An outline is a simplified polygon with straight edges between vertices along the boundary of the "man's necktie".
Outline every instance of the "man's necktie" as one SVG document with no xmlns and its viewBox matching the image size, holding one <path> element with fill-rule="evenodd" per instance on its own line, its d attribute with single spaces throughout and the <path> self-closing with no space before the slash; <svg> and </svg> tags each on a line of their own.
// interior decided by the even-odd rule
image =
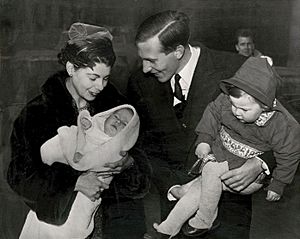
<svg viewBox="0 0 300 239">
<path fill-rule="evenodd" d="M 182 92 L 182 89 L 179 82 L 181 78 L 182 77 L 178 74 L 176 74 L 174 78 L 175 78 L 175 85 L 174 89 L 175 87 L 174 95 L 176 98 L 182 102 L 185 101 L 185 98 Z"/>
<path fill-rule="evenodd" d="M 176 74 L 174 78 L 175 78 L 175 87 L 174 96 L 181 102 L 175 105 L 174 107 L 175 113 L 178 119 L 181 119 L 183 116 L 183 112 L 186 105 L 185 97 L 182 92 L 182 89 L 179 82 L 181 78 L 182 77 L 178 74 Z"/>
</svg>

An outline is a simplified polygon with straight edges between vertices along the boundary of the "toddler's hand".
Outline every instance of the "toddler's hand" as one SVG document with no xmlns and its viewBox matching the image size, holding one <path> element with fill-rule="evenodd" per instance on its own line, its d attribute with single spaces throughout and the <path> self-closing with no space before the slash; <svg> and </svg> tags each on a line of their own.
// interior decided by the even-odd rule
<svg viewBox="0 0 300 239">
<path fill-rule="evenodd" d="M 269 190 L 268 189 L 267 194 L 266 200 L 271 201 L 276 201 L 280 200 L 281 196 L 275 192 Z"/>
<path fill-rule="evenodd" d="M 198 158 L 203 158 L 205 157 L 210 153 L 211 149 L 209 145 L 210 144 L 205 143 L 202 143 L 198 144 L 196 148 L 195 153 Z"/>
</svg>

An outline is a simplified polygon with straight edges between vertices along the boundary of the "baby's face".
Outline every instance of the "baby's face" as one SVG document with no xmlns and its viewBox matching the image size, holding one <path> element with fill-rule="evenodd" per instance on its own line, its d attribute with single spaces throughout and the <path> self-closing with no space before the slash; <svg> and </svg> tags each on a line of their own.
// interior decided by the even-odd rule
<svg viewBox="0 0 300 239">
<path fill-rule="evenodd" d="M 129 109 L 121 109 L 114 112 L 105 120 L 104 127 L 104 132 L 111 137 L 116 135 L 119 132 L 126 126 L 133 116 L 133 114 L 131 110 Z"/>
<path fill-rule="evenodd" d="M 235 98 L 229 95 L 232 106 L 232 112 L 235 117 L 243 123 L 251 123 L 258 119 L 262 112 L 263 112 L 263 108 L 249 95 L 248 94 L 244 94 L 239 98 Z"/>
</svg>

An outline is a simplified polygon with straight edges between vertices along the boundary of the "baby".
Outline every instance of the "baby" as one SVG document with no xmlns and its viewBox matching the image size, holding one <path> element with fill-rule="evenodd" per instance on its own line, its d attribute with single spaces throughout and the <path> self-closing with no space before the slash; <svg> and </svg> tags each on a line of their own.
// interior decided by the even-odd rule
<svg viewBox="0 0 300 239">
<path fill-rule="evenodd" d="M 86 110 L 81 111 L 78 117 L 78 126 L 70 126 L 72 127 L 63 126 L 58 129 L 58 135 L 44 143 L 41 148 L 41 154 L 43 162 L 51 166 L 55 162 L 59 162 L 71 165 L 75 169 L 82 171 L 88 170 L 99 171 L 104 164 L 103 159 L 94 161 L 89 158 L 84 161 L 81 161 L 86 154 L 101 148 L 101 146 L 105 148 L 104 144 L 111 140 L 126 127 L 133 117 L 134 113 L 133 108 L 128 106 L 125 105 L 117 107 L 117 109 L 111 109 L 109 113 L 104 114 L 103 112 L 91 117 L 88 111 Z M 75 138 L 75 144 L 73 143 Z"/>
<path fill-rule="evenodd" d="M 105 163 L 119 161 L 122 157 L 119 152 L 127 152 L 135 143 L 138 137 L 140 121 L 136 110 L 130 105 L 121 105 L 111 109 L 97 114 L 91 117 L 88 111 L 81 111 L 78 117 L 78 126 L 70 126 L 72 127 L 63 126 L 58 129 L 58 135 L 45 142 L 41 147 L 41 156 L 44 163 L 51 165 L 55 162 L 68 164 L 76 170 L 102 172 L 98 178 L 108 184 L 110 183 L 113 177 L 109 172 L 109 177 L 103 175 L 109 168 L 104 167 Z M 94 215 L 101 203 L 102 198 L 92 201 L 82 193 L 78 192 L 72 206 L 65 224 L 59 226 L 46 223 L 38 219 L 36 213 L 32 210 L 28 213 L 26 221 L 23 228 L 21 239 L 29 231 L 32 238 L 86 238 L 92 231 L 94 227 Z M 35 237 L 32 233 L 36 233 Z"/>
<path fill-rule="evenodd" d="M 279 76 L 265 59 L 250 57 L 246 61 L 232 78 L 222 81 L 221 88 L 224 92 L 219 95 L 217 99 L 208 105 L 196 129 L 197 137 L 195 154 L 202 160 L 202 175 L 185 185 L 172 187 L 170 191 L 173 196 L 180 199 L 165 221 L 160 224 L 154 224 L 154 228 L 161 233 L 173 236 L 178 233 L 184 222 L 188 220 L 182 230 L 185 235 L 191 236 L 190 231 L 197 231 L 198 235 L 207 233 L 215 228 L 213 223 L 217 216 L 219 199 L 223 190 L 232 191 L 222 183 L 221 176 L 230 169 L 237 168 L 244 164 L 247 160 L 255 158 L 267 151 L 272 150 L 276 161 L 276 166 L 273 171 L 271 182 L 267 189 L 266 200 L 271 201 L 278 201 L 283 193 L 285 186 L 292 182 L 299 163 L 300 155 L 300 128 L 298 123 L 293 117 L 280 103 L 275 97 Z M 261 180 L 264 176 L 264 171 L 255 181 L 242 191 L 234 193 L 251 194 L 262 187 Z M 262 169 L 266 171 L 266 168 L 262 161 Z"/>
<path fill-rule="evenodd" d="M 109 140 L 118 133 L 126 126 L 133 116 L 133 111 L 128 108 L 123 108 L 113 112 L 109 117 L 105 119 L 101 116 L 96 115 L 92 118 L 87 110 L 81 112 L 79 116 L 78 133 L 78 140 L 77 149 L 73 161 L 76 163 L 78 163 L 86 151 L 88 152 L 94 149 L 98 146 Z"/>
</svg>

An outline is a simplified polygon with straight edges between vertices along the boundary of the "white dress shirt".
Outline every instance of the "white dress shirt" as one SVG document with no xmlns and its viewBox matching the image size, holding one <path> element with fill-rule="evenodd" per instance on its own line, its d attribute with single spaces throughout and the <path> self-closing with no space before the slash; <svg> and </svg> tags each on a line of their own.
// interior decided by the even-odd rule
<svg viewBox="0 0 300 239">
<path fill-rule="evenodd" d="M 191 56 L 188 62 L 178 74 L 181 76 L 180 83 L 181 89 L 182 87 L 182 92 L 185 97 L 186 100 L 188 95 L 188 94 L 191 83 L 196 66 L 200 55 L 200 48 L 198 47 L 194 47 L 189 45 L 189 48 L 191 52 Z M 173 92 L 175 91 L 175 74 L 171 79 L 171 81 L 170 81 Z M 174 96 L 174 100 L 173 105 L 175 105 L 181 102 Z"/>
</svg>

